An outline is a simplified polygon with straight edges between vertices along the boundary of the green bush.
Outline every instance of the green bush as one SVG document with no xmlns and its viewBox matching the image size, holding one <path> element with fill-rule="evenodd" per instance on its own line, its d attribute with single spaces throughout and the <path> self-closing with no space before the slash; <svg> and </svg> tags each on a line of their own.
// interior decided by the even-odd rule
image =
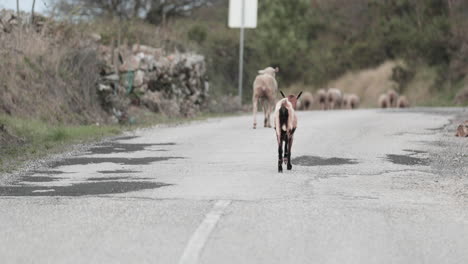
<svg viewBox="0 0 468 264">
<path fill-rule="evenodd" d="M 197 42 L 199 44 L 201 44 L 206 40 L 207 36 L 206 28 L 200 25 L 196 25 L 192 27 L 191 28 L 188 32 L 188 36 L 189 40 Z"/>
</svg>

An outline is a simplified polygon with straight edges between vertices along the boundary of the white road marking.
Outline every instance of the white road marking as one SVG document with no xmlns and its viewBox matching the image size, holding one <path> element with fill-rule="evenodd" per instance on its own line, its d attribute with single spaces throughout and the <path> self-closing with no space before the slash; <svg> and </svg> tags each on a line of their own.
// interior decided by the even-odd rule
<svg viewBox="0 0 468 264">
<path fill-rule="evenodd" d="M 194 264 L 198 263 L 201 251 L 202 251 L 210 234 L 213 230 L 223 214 L 225 209 L 228 207 L 232 200 L 219 200 L 213 207 L 211 211 L 207 214 L 202 222 L 190 239 L 179 261 L 179 264 Z"/>
<path fill-rule="evenodd" d="M 35 190 L 31 192 L 34 193 L 42 193 L 48 192 L 52 192 L 56 191 L 53 189 L 46 189 L 44 190 Z"/>
</svg>

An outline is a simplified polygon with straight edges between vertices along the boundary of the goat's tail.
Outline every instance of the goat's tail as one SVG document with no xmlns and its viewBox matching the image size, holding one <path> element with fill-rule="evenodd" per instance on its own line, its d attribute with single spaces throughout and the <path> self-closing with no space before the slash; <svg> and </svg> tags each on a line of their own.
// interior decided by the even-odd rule
<svg viewBox="0 0 468 264">
<path fill-rule="evenodd" d="M 288 110 L 283 104 L 279 110 L 279 125 L 282 131 L 287 131 L 288 121 L 289 115 Z"/>
</svg>

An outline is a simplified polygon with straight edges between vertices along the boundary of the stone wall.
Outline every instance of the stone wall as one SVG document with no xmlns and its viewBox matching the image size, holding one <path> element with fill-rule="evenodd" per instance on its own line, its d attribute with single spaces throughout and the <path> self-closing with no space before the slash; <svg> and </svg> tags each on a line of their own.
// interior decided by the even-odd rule
<svg viewBox="0 0 468 264">
<path fill-rule="evenodd" d="M 173 116 L 182 116 L 191 117 L 200 111 L 200 107 L 206 102 L 210 83 L 207 82 L 205 60 L 203 56 L 192 53 L 181 53 L 167 54 L 161 49 L 136 44 L 131 46 L 125 44 L 118 47 L 99 45 L 99 53 L 103 63 L 101 73 L 101 79 L 98 85 L 98 90 L 102 97 L 106 107 L 114 109 L 125 114 L 125 105 L 130 104 L 145 106 L 152 111 L 164 113 Z"/>
</svg>

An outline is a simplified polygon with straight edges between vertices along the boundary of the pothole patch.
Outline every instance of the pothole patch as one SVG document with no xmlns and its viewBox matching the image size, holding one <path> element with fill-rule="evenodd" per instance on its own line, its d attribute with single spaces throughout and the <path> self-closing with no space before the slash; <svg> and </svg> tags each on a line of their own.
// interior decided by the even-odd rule
<svg viewBox="0 0 468 264">
<path fill-rule="evenodd" d="M 292 161 L 293 164 L 301 166 L 335 166 L 346 165 L 355 164 L 359 163 L 356 160 L 352 159 L 333 157 L 329 158 L 325 158 L 317 156 L 298 156 L 300 157 L 293 158 Z"/>
<path fill-rule="evenodd" d="M 415 157 L 411 155 L 401 155 L 391 154 L 387 154 L 386 156 L 388 161 L 389 161 L 395 164 L 404 165 L 418 165 L 427 166 L 429 163 L 429 159 L 425 158 L 421 158 Z"/>
<path fill-rule="evenodd" d="M 76 184 L 68 186 L 57 186 L 51 187 L 43 186 L 27 186 L 23 185 L 13 186 L 0 186 L 0 196 L 77 196 L 94 195 L 113 194 L 124 193 L 149 189 L 154 189 L 172 185 L 159 182 L 137 181 L 97 181 L 95 182 L 88 182 Z"/>
</svg>

